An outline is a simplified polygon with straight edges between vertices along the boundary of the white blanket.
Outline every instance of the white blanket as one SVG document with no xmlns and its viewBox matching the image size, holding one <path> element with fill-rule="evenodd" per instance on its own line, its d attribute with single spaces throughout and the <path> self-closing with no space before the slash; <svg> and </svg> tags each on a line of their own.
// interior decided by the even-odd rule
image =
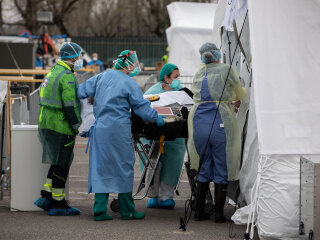
<svg viewBox="0 0 320 240">
<path fill-rule="evenodd" d="M 156 95 L 157 95 L 161 98 L 157 101 L 153 102 L 151 102 L 151 106 L 154 107 L 166 106 L 174 104 L 185 105 L 193 105 L 193 99 L 184 91 L 169 91 L 162 93 L 158 94 L 144 95 L 145 98 Z"/>
</svg>

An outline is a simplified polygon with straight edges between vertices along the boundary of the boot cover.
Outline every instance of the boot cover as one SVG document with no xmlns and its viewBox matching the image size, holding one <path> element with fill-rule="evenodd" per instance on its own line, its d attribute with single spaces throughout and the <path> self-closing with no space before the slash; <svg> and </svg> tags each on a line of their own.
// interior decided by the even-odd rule
<svg viewBox="0 0 320 240">
<path fill-rule="evenodd" d="M 49 211 L 51 208 L 51 200 L 50 200 L 46 198 L 41 197 L 37 199 L 34 203 L 36 206 L 46 211 Z"/>
<path fill-rule="evenodd" d="M 210 219 L 210 213 L 205 212 L 205 206 L 206 196 L 209 189 L 209 182 L 199 182 L 198 180 L 197 185 L 196 191 L 195 208 L 194 219 L 197 221 L 205 220 Z"/>
<path fill-rule="evenodd" d="M 95 196 L 93 210 L 95 216 L 100 214 L 105 213 L 107 212 L 107 208 L 108 204 L 109 194 L 107 193 L 95 193 Z"/>
<path fill-rule="evenodd" d="M 52 200 L 52 207 L 49 211 L 48 215 L 53 216 L 65 216 L 76 215 L 80 214 L 80 210 L 76 208 L 71 207 L 66 200 L 59 201 L 53 200 Z"/>
<path fill-rule="evenodd" d="M 215 197 L 214 195 L 215 201 L 215 222 L 218 223 L 223 223 L 227 220 L 226 219 L 224 215 L 224 207 L 226 199 L 227 184 L 216 184 L 215 182 Z"/>
<path fill-rule="evenodd" d="M 126 220 L 137 219 L 144 219 L 145 217 L 145 213 L 141 212 L 137 212 L 134 210 L 132 214 L 128 215 L 121 215 L 122 220 Z"/>
<path fill-rule="evenodd" d="M 174 209 L 175 205 L 175 201 L 174 200 L 170 198 L 171 199 L 168 199 L 164 201 L 160 201 L 159 206 L 159 208 L 170 209 Z"/>
<path fill-rule="evenodd" d="M 158 208 L 159 207 L 159 203 L 158 198 L 150 198 L 147 203 L 147 208 Z"/>
<path fill-rule="evenodd" d="M 99 214 L 94 214 L 94 220 L 97 221 L 111 220 L 113 219 L 112 215 L 110 215 L 106 213 L 101 213 Z"/>
</svg>

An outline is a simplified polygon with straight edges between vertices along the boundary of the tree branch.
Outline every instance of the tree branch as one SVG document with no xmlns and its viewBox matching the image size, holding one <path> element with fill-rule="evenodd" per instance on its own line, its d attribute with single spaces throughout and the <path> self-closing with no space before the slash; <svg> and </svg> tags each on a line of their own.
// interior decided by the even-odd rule
<svg viewBox="0 0 320 240">
<path fill-rule="evenodd" d="M 79 1 L 80 0 L 71 0 L 73 1 L 69 2 L 67 6 L 63 9 L 62 10 L 61 12 L 63 16 L 65 13 L 68 13 L 73 5 Z"/>
<path fill-rule="evenodd" d="M 18 1 L 19 0 L 14 0 L 14 3 L 18 11 L 25 20 L 26 17 L 26 13 L 19 4 Z"/>
</svg>

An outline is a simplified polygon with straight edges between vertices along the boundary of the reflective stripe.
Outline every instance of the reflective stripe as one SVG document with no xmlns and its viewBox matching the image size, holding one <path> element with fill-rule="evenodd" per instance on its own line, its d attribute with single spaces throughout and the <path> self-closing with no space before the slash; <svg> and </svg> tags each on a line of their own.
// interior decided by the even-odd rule
<svg viewBox="0 0 320 240">
<path fill-rule="evenodd" d="M 65 197 L 64 188 L 52 188 L 52 198 L 59 201 L 63 200 Z"/>
<path fill-rule="evenodd" d="M 69 101 L 63 102 L 63 105 L 64 107 L 77 106 L 78 104 L 76 100 L 72 101 Z"/>
<path fill-rule="evenodd" d="M 64 145 L 64 147 L 66 147 L 72 145 L 75 141 L 74 140 L 69 143 Z"/>
<path fill-rule="evenodd" d="M 57 76 L 53 85 L 52 90 L 53 95 L 52 95 L 51 99 L 56 99 L 57 89 L 56 89 L 60 79 L 65 73 L 69 72 L 69 70 L 65 70 L 61 72 L 60 72 L 58 76 Z M 61 106 L 61 103 L 60 104 Z"/>
<path fill-rule="evenodd" d="M 59 61 L 58 64 L 66 68 L 71 71 L 71 67 L 69 65 L 62 61 Z"/>
<path fill-rule="evenodd" d="M 56 77 L 52 87 L 52 96 L 49 98 L 45 98 L 43 93 L 41 94 L 40 92 L 40 104 L 55 106 L 61 108 L 62 108 L 62 104 L 61 100 L 56 100 L 57 88 L 57 86 L 61 77 L 66 73 L 70 71 L 69 70 L 65 70 L 61 72 L 60 72 L 58 76 Z M 43 89 L 45 88 L 41 88 L 41 90 Z"/>
<path fill-rule="evenodd" d="M 63 197 L 65 196 L 65 193 L 59 194 L 53 193 L 52 191 L 52 195 L 56 197 L 64 196 Z"/>
<path fill-rule="evenodd" d="M 43 97 L 44 93 L 44 89 L 45 90 L 43 86 L 42 88 L 42 84 L 44 80 L 44 79 L 49 78 L 50 78 L 50 77 L 52 73 L 52 70 L 55 68 L 51 69 L 49 73 L 45 76 L 41 84 L 40 91 L 40 97 Z"/>
<path fill-rule="evenodd" d="M 60 109 L 62 108 L 62 102 L 60 101 L 58 101 L 52 98 L 48 99 L 49 98 L 44 98 L 40 97 L 40 105 L 50 105 Z"/>
<path fill-rule="evenodd" d="M 52 190 L 52 184 L 44 184 L 44 190 L 48 192 L 51 192 Z"/>
<path fill-rule="evenodd" d="M 44 88 L 42 87 L 40 87 L 40 98 L 43 97 L 44 93 Z"/>
<path fill-rule="evenodd" d="M 44 190 L 48 192 L 51 192 L 52 190 L 52 179 L 48 178 L 47 177 L 46 182 L 44 185 Z"/>
<path fill-rule="evenodd" d="M 46 180 L 46 184 L 52 184 L 52 179 L 48 178 Z"/>
<path fill-rule="evenodd" d="M 198 102 L 199 104 L 204 103 L 220 103 L 218 102 L 225 103 L 230 103 L 233 101 L 195 101 L 193 102 L 197 104 Z"/>
<path fill-rule="evenodd" d="M 64 188 L 52 188 L 52 198 L 59 201 L 63 200 L 65 197 Z"/>
<path fill-rule="evenodd" d="M 39 120 L 40 123 L 42 121 L 42 117 L 43 107 L 41 105 L 40 109 Z"/>
</svg>

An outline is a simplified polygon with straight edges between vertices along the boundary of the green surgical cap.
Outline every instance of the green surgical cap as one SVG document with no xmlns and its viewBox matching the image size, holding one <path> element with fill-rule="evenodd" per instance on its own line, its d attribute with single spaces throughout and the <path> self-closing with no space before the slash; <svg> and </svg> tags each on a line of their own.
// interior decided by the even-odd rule
<svg viewBox="0 0 320 240">
<path fill-rule="evenodd" d="M 119 56 L 115 65 L 115 69 L 119 70 L 124 68 L 129 65 L 127 61 L 123 62 L 124 58 L 125 59 L 124 57 L 120 57 L 120 56 L 124 56 L 132 51 L 130 50 L 126 50 L 122 51 L 119 55 Z M 137 57 L 135 53 L 133 51 L 133 53 L 129 55 L 126 59 L 129 60 L 132 64 L 136 62 L 137 61 Z"/>
<path fill-rule="evenodd" d="M 159 76 L 159 81 L 163 81 L 165 76 L 171 74 L 171 73 L 174 69 L 178 69 L 179 68 L 175 65 L 170 63 L 168 63 L 164 65 L 160 71 Z"/>
</svg>

